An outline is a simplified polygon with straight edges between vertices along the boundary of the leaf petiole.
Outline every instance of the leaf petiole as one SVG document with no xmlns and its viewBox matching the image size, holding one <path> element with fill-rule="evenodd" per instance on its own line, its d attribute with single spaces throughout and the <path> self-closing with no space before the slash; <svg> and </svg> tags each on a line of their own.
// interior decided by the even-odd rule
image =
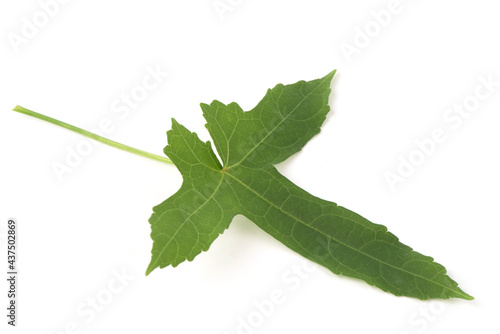
<svg viewBox="0 0 500 334">
<path fill-rule="evenodd" d="M 67 129 L 75 132 L 95 140 L 116 148 L 145 157 L 151 159 L 166 163 L 173 164 L 171 160 L 167 158 L 138 149 L 119 143 L 90 132 L 69 124 L 44 115 L 38 113 L 25 108 L 18 105 L 12 110 L 42 120 Z"/>
</svg>

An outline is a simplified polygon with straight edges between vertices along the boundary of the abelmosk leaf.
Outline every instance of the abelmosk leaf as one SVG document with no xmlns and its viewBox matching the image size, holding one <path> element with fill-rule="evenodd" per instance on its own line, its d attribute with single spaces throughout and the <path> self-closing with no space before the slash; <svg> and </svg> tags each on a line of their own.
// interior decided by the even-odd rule
<svg viewBox="0 0 500 334">
<path fill-rule="evenodd" d="M 159 267 L 176 266 L 186 260 L 191 261 L 195 256 L 209 248 L 212 243 L 229 225 L 235 215 L 244 215 L 265 231 L 291 249 L 337 274 L 358 278 L 387 292 L 421 299 L 438 298 L 454 298 L 472 299 L 447 275 L 444 267 L 400 242 L 385 226 L 375 224 L 355 213 L 334 203 L 315 197 L 294 184 L 278 172 L 274 166 L 300 150 L 318 132 L 329 110 L 330 84 L 335 72 L 331 72 L 323 78 L 306 82 L 302 81 L 289 85 L 278 85 L 269 90 L 253 110 L 244 112 L 236 102 L 226 105 L 217 101 L 201 105 L 208 129 L 221 160 L 214 154 L 210 142 L 204 143 L 193 133 L 173 120 L 171 130 L 167 132 L 168 144 L 164 151 L 182 173 L 183 183 L 179 191 L 155 208 L 150 219 L 153 240 L 152 259 L 146 274 Z"/>
</svg>

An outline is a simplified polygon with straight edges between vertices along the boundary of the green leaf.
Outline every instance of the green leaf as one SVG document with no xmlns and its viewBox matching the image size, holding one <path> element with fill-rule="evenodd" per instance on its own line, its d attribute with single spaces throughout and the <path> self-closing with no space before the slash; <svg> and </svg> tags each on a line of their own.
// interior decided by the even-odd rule
<svg viewBox="0 0 500 334">
<path fill-rule="evenodd" d="M 329 110 L 330 85 L 334 71 L 323 78 L 307 82 L 301 81 L 291 85 L 279 85 L 269 90 L 260 103 L 246 113 L 235 102 L 227 105 L 217 101 L 201 105 L 208 129 L 222 161 L 218 161 L 209 142 L 205 143 L 174 120 L 172 130 L 168 131 L 168 144 L 164 151 L 181 172 L 183 179 L 182 187 L 177 193 L 155 208 L 150 220 L 153 240 L 152 260 L 146 274 L 158 267 L 175 266 L 186 260 L 190 261 L 199 253 L 208 249 L 211 244 L 228 226 L 235 215 L 242 214 L 292 250 L 338 274 L 358 278 L 387 292 L 421 299 L 453 297 L 467 299 L 473 299 L 458 287 L 457 283 L 447 276 L 445 268 L 428 257 L 418 253 L 402 243 L 383 226 L 372 223 L 359 215 L 334 203 L 317 198 L 298 187 L 278 172 L 274 166 L 297 152 L 318 132 Z"/>
</svg>

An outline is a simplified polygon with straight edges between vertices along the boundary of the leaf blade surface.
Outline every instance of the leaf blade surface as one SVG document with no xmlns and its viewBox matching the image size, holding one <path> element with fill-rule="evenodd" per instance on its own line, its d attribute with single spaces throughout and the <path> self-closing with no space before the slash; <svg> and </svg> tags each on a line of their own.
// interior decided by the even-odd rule
<svg viewBox="0 0 500 334">
<path fill-rule="evenodd" d="M 168 134 L 168 145 L 164 152 L 178 167 L 183 177 L 183 185 L 177 193 L 155 208 L 151 219 L 153 244 L 153 258 L 147 273 L 158 267 L 175 266 L 185 260 L 191 260 L 202 251 L 206 251 L 210 245 L 227 227 L 235 214 L 243 214 L 272 236 L 294 251 L 338 274 L 357 278 L 388 292 L 422 299 L 435 298 L 455 298 L 472 299 L 447 275 L 444 267 L 400 242 L 385 226 L 375 224 L 355 213 L 334 203 L 315 197 L 294 184 L 278 172 L 274 166 L 300 150 L 318 132 L 329 110 L 330 83 L 335 72 L 331 72 L 323 78 L 306 82 L 302 81 L 291 85 L 278 85 L 268 91 L 262 101 L 252 110 L 245 112 L 235 103 L 225 105 L 218 101 L 201 105 L 208 129 L 223 163 L 218 161 L 209 143 L 202 143 L 195 134 L 173 121 L 173 129 Z"/>
</svg>

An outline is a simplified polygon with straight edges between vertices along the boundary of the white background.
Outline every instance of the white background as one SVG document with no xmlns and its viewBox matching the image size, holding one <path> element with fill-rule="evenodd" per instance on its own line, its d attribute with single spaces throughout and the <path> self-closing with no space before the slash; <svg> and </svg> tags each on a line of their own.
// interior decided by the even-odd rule
<svg viewBox="0 0 500 334">
<path fill-rule="evenodd" d="M 19 326 L 8 333 L 340 333 L 466 333 L 497 328 L 498 303 L 499 159 L 500 86 L 493 89 L 460 124 L 443 119 L 452 106 L 472 102 L 481 77 L 500 81 L 499 7 L 495 1 L 401 1 L 382 27 L 373 14 L 393 8 L 389 1 L 307 1 L 222 0 L 232 8 L 219 16 L 212 0 L 196 1 L 72 1 L 62 5 L 43 27 L 15 48 L 10 39 L 22 35 L 24 26 L 42 11 L 38 1 L 4 1 L 0 6 L 1 37 L 0 88 L 0 187 L 1 253 L 5 255 L 5 228 L 8 217 L 16 217 L 20 225 L 19 282 Z M 89 130 L 95 130 L 103 119 L 111 119 L 114 127 L 106 137 L 161 155 L 172 116 L 208 141 L 199 104 L 217 99 L 226 103 L 237 101 L 246 111 L 252 108 L 272 85 L 320 78 L 334 68 L 339 69 L 332 85 L 331 112 L 320 133 L 300 153 L 277 167 L 289 178 L 313 194 L 338 203 L 390 228 L 402 241 L 446 266 L 451 277 L 477 299 L 426 302 L 388 294 L 357 280 L 338 276 L 308 263 L 241 216 L 234 219 L 229 229 L 213 243 L 210 251 L 178 267 L 154 271 L 149 277 L 143 276 L 150 257 L 149 218 L 152 207 L 174 193 L 183 181 L 174 167 L 100 145 L 59 180 L 53 169 L 54 162 L 64 164 L 69 150 L 84 145 L 85 138 L 71 132 L 11 111 L 17 104 Z M 397 173 L 400 156 L 406 159 L 418 149 L 414 141 L 428 139 L 437 127 L 447 135 L 414 171 L 392 190 L 385 178 L 387 172 Z M 113 111 L 122 95 L 138 90 L 149 68 L 169 73 L 127 116 Z M 262 316 L 256 305 L 269 299 L 274 290 L 282 291 L 284 301 Z M 5 279 L 1 279 L 1 309 L 7 304 Z M 94 312 L 87 303 L 94 298 L 107 305 Z M 130 276 L 125 284 L 114 280 L 117 271 Z M 348 44 L 358 49 L 349 56 L 341 50 Z M 308 269 L 307 275 L 291 272 L 296 267 Z M 358 31 L 367 29 L 371 36 L 363 39 Z M 8 327 L 2 310 L 2 332 Z"/>
</svg>

